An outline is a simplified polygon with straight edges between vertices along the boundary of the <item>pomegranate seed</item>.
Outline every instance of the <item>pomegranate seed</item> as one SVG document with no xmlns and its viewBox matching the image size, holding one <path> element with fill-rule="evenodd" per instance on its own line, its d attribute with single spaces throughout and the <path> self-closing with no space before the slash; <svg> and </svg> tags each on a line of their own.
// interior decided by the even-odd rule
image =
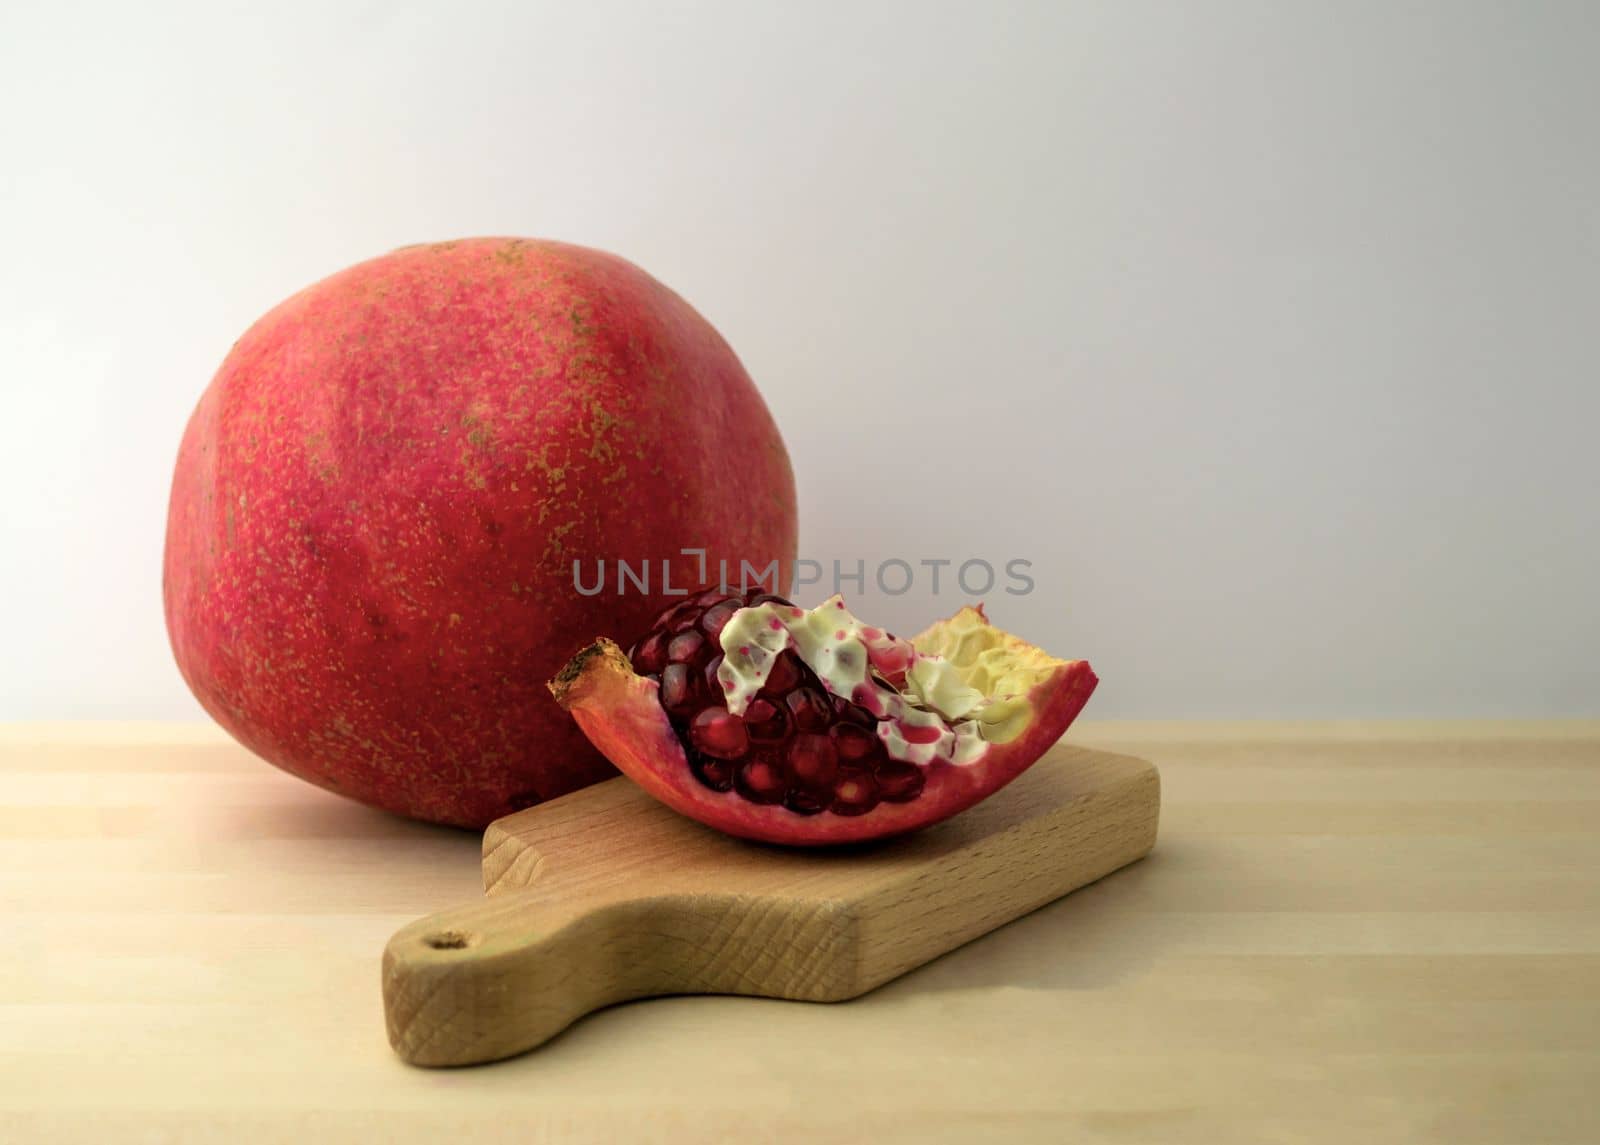
<svg viewBox="0 0 1600 1145">
<path fill-rule="evenodd" d="M 689 736 L 694 745 L 707 755 L 720 759 L 729 760 L 741 758 L 748 751 L 749 741 L 744 721 L 723 708 L 712 706 L 703 709 L 695 715 L 689 726 Z"/>
<path fill-rule="evenodd" d="M 838 754 L 832 741 L 826 735 L 812 734 L 801 734 L 790 743 L 787 753 L 787 760 L 790 777 L 797 783 L 809 789 L 826 789 L 831 787 L 837 773 Z"/>
<path fill-rule="evenodd" d="M 674 663 L 687 664 L 694 660 L 706 643 L 700 632 L 691 629 L 675 635 L 667 646 L 667 657 Z"/>
<path fill-rule="evenodd" d="M 700 621 L 700 627 L 706 634 L 714 639 L 719 637 L 728 622 L 740 606 L 737 601 L 726 601 L 716 605 L 704 613 Z"/>
<path fill-rule="evenodd" d="M 765 604 L 775 604 L 784 607 L 793 607 L 792 602 L 784 597 L 772 594 L 761 594 L 754 597 L 750 600 L 750 606 L 757 606 Z"/>
<path fill-rule="evenodd" d="M 834 745 L 841 760 L 848 762 L 856 762 L 865 759 L 872 754 L 879 741 L 875 735 L 863 728 L 851 723 L 841 723 L 835 725 L 831 730 Z"/>
<path fill-rule="evenodd" d="M 839 720 L 870 730 L 876 727 L 876 720 L 871 712 L 841 696 L 833 696 L 831 699 L 834 712 Z"/>
<path fill-rule="evenodd" d="M 744 714 L 744 719 L 752 740 L 770 742 L 782 739 L 788 732 L 788 722 L 783 710 L 769 700 L 759 697 L 750 703 Z"/>
<path fill-rule="evenodd" d="M 686 603 L 697 612 L 702 611 L 731 598 L 731 594 L 718 587 L 714 586 L 701 591 Z"/>
<path fill-rule="evenodd" d="M 704 674 L 709 696 L 715 701 L 720 701 L 725 698 L 726 692 L 717 676 L 723 661 L 723 656 L 717 655 L 706 664 Z"/>
<path fill-rule="evenodd" d="M 890 760 L 879 764 L 875 771 L 875 779 L 881 798 L 888 802 L 908 802 L 915 799 L 921 792 L 925 783 L 924 773 L 918 766 L 907 762 Z"/>
<path fill-rule="evenodd" d="M 812 815 L 820 812 L 828 807 L 828 800 L 826 796 L 818 796 L 802 789 L 795 789 L 789 791 L 784 800 L 785 806 L 791 811 L 801 815 Z"/>
<path fill-rule="evenodd" d="M 751 801 L 758 803 L 776 803 L 782 801 L 786 788 L 783 776 L 773 765 L 761 760 L 753 760 L 741 765 L 735 777 L 735 784 L 740 794 Z"/>
<path fill-rule="evenodd" d="M 661 631 L 670 631 L 681 620 L 687 615 L 695 614 L 699 611 L 693 605 L 691 601 L 685 601 L 679 603 L 666 611 L 656 620 L 654 627 Z"/>
<path fill-rule="evenodd" d="M 703 784 L 714 791 L 723 792 L 730 790 L 733 785 L 734 764 L 692 752 L 690 756 L 691 770 Z"/>
<path fill-rule="evenodd" d="M 834 796 L 830 809 L 836 814 L 850 816 L 864 814 L 878 804 L 876 785 L 869 774 L 857 771 L 842 772 L 834 787 Z"/>
<path fill-rule="evenodd" d="M 781 697 L 802 683 L 805 670 L 802 663 L 792 650 L 786 650 L 774 660 L 766 680 L 761 690 L 761 694 Z"/>
<path fill-rule="evenodd" d="M 699 706 L 698 690 L 695 677 L 688 666 L 680 663 L 671 663 L 662 672 L 660 687 L 660 701 L 663 707 L 670 715 L 685 719 L 692 715 Z"/>
<path fill-rule="evenodd" d="M 908 744 L 927 744 L 936 743 L 944 732 L 944 728 L 934 725 L 914 725 L 902 722 L 899 725 L 899 731 Z"/>
<path fill-rule="evenodd" d="M 692 629 L 699 621 L 699 609 L 692 607 L 679 606 L 679 609 L 666 626 L 668 631 L 676 633 Z"/>
<path fill-rule="evenodd" d="M 823 693 L 811 687 L 801 687 L 789 693 L 785 702 L 797 728 L 802 731 L 811 732 L 825 731 L 829 723 L 830 707 Z"/>
<path fill-rule="evenodd" d="M 629 657 L 638 673 L 648 675 L 659 675 L 666 664 L 667 658 L 664 635 L 660 632 L 652 632 L 637 644 Z"/>
</svg>

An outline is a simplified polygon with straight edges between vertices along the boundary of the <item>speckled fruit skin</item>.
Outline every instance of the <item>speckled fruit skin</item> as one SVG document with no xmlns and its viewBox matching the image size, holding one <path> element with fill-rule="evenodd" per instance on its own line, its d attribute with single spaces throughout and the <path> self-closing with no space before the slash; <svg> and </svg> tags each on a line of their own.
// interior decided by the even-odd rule
<svg viewBox="0 0 1600 1145">
<path fill-rule="evenodd" d="M 796 499 L 788 455 L 766 406 L 729 346 L 686 302 L 627 261 L 578 246 L 524 239 L 475 239 L 404 248 L 324 279 L 271 310 L 236 343 L 190 419 L 176 464 L 166 540 L 164 594 L 169 637 L 184 678 L 206 709 L 243 744 L 286 771 L 357 800 L 416 818 L 469 827 L 615 774 L 546 691 L 545 682 L 594 632 L 641 629 L 663 606 L 659 560 L 673 557 L 673 588 L 695 588 L 700 565 L 680 548 L 707 547 L 710 561 L 792 562 L 796 548 Z M 616 593 L 615 558 L 653 561 L 652 593 Z M 591 584 L 599 557 L 607 560 L 606 591 L 585 597 L 573 588 L 574 558 Z"/>
</svg>

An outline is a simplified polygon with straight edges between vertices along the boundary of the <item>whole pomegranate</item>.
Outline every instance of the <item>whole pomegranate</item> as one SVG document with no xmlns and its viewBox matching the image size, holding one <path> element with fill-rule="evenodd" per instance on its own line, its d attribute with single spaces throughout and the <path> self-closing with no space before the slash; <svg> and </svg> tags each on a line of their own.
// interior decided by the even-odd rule
<svg viewBox="0 0 1600 1145">
<path fill-rule="evenodd" d="M 796 497 L 787 453 L 767 408 L 728 344 L 681 298 L 620 257 L 549 241 L 488 238 L 404 248 L 341 272 L 297 294 L 260 319 L 234 346 L 189 421 L 176 465 L 166 539 L 164 594 L 168 630 L 180 670 L 202 704 L 234 737 L 271 762 L 318 785 L 407 816 L 470 827 L 614 774 L 542 687 L 573 646 L 597 631 L 644 627 L 668 600 L 722 561 L 789 565 L 796 551 Z"/>
<path fill-rule="evenodd" d="M 990 624 L 980 607 L 963 609 L 909 641 L 855 619 L 837 595 L 809 612 L 774 594 L 738 595 L 711 588 L 664 611 L 627 654 L 605 637 L 584 648 L 550 683 L 552 693 L 618 767 L 670 807 L 728 833 L 769 842 L 811 844 L 855 842 L 908 832 L 952 816 L 995 792 L 1035 762 L 1066 731 L 1097 685 L 1087 661 L 1062 661 Z"/>
</svg>

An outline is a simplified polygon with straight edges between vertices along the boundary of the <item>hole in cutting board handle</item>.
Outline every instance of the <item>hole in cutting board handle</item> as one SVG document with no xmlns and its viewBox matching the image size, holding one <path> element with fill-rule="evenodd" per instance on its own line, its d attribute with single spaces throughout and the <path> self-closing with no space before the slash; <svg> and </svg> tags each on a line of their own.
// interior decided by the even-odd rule
<svg viewBox="0 0 1600 1145">
<path fill-rule="evenodd" d="M 467 948 L 476 941 L 476 936 L 471 934 L 452 930 L 447 930 L 433 933 L 427 936 L 423 940 L 428 947 L 437 950 L 454 950 Z"/>
</svg>

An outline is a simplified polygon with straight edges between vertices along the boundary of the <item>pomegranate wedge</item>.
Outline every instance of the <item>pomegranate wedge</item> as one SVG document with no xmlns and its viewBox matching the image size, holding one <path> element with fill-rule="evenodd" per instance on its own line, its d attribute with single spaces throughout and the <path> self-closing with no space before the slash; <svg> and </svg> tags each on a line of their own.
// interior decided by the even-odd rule
<svg viewBox="0 0 1600 1145">
<path fill-rule="evenodd" d="M 904 833 L 948 818 L 993 793 L 1031 765 L 1061 736 L 1087 701 L 1098 680 L 1086 661 L 1062 661 L 988 623 L 981 608 L 964 608 L 908 642 L 856 619 L 837 595 L 811 611 L 769 594 L 742 596 L 710 589 L 667 610 L 628 653 L 604 637 L 580 651 L 548 686 L 595 746 L 623 772 L 675 810 L 733 835 L 776 843 L 814 845 L 855 842 Z"/>
</svg>

